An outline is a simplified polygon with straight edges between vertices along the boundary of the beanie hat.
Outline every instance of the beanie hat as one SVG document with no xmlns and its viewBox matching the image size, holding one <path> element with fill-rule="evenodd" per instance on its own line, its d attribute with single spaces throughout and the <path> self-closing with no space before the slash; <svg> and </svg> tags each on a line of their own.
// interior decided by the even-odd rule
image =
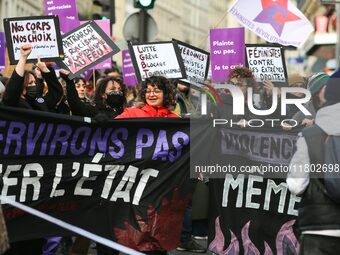
<svg viewBox="0 0 340 255">
<path fill-rule="evenodd" d="M 304 83 L 305 85 L 305 81 L 304 77 L 303 77 L 300 75 L 296 73 L 292 73 L 294 74 L 290 74 L 288 77 L 288 83 L 289 87 L 293 87 L 291 86 L 295 87 L 295 84 L 298 83 Z"/>
<path fill-rule="evenodd" d="M 340 69 L 337 70 L 337 71 L 332 74 L 327 82 L 325 92 L 325 98 L 327 102 L 328 105 L 338 103 L 340 103 Z"/>
<path fill-rule="evenodd" d="M 325 86 L 330 76 L 325 73 L 321 72 L 316 74 L 315 74 L 308 79 L 308 83 L 307 86 L 313 97 L 322 87 L 324 87 Z"/>
</svg>

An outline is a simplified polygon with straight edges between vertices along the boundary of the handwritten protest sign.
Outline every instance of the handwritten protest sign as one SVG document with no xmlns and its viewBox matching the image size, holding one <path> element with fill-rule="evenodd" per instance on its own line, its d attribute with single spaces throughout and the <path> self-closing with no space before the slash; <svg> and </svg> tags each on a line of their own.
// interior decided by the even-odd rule
<svg viewBox="0 0 340 255">
<path fill-rule="evenodd" d="M 39 56 L 42 61 L 53 61 L 63 56 L 62 40 L 61 38 L 59 26 L 59 21 L 57 16 L 38 16 L 34 17 L 8 18 L 4 19 L 4 27 L 6 36 L 7 48 L 8 46 L 10 64 L 15 64 L 18 62 L 20 55 L 20 46 L 29 42 L 32 46 L 32 51 L 28 58 L 28 62 L 34 62 Z"/>
<path fill-rule="evenodd" d="M 69 77 L 72 79 L 80 74 L 96 65 L 106 59 L 119 52 L 120 50 L 98 25 L 93 21 L 91 21 L 86 23 L 64 35 L 62 41 L 65 54 L 65 57 L 63 61 L 58 61 L 58 65 L 70 71 L 71 73 Z"/>
<path fill-rule="evenodd" d="M 209 53 L 205 51 L 185 43 L 177 40 L 176 41 L 182 57 L 187 77 L 188 78 L 181 80 L 187 83 L 190 83 L 190 81 L 203 83 L 207 76 L 209 67 Z"/>
<path fill-rule="evenodd" d="M 110 20 L 94 20 L 97 25 L 98 25 L 109 37 L 111 33 L 111 29 Z M 100 63 L 96 65 L 93 69 L 111 69 L 112 67 L 112 59 L 110 58 L 108 58 L 106 59 Z M 87 22 L 86 21 L 82 21 L 79 23 L 83 24 Z"/>
<path fill-rule="evenodd" d="M 125 85 L 129 86 L 133 86 L 137 85 L 138 82 L 136 77 L 135 72 L 129 50 L 123 50 L 122 53 L 122 62 L 123 80 Z"/>
<path fill-rule="evenodd" d="M 62 34 L 66 33 L 80 25 L 80 23 L 78 19 L 78 14 L 77 9 L 76 0 L 45 0 L 45 15 L 58 15 L 60 23 L 60 29 Z"/>
<path fill-rule="evenodd" d="M 0 32 L 0 69 L 6 68 L 5 67 L 5 59 L 6 57 L 5 53 L 6 55 L 5 44 L 5 36 L 4 32 Z"/>
<path fill-rule="evenodd" d="M 163 76 L 167 78 L 173 79 L 177 79 L 186 78 L 185 69 L 180 54 L 178 47 L 176 42 L 159 42 L 155 43 L 149 43 L 145 44 L 133 45 L 129 42 L 129 49 L 138 80 L 140 81 L 144 80 L 149 77 L 155 75 Z"/>
<path fill-rule="evenodd" d="M 272 46 L 256 44 L 250 44 L 246 46 L 246 57 L 247 61 L 246 62 L 249 69 L 253 71 L 254 75 L 255 75 L 256 81 L 261 82 L 267 80 L 274 82 L 285 83 L 286 81 L 287 74 L 282 47 L 278 46 Z"/>
<path fill-rule="evenodd" d="M 224 28 L 222 29 L 214 29 L 210 30 L 210 47 L 211 57 L 212 79 L 213 83 L 222 83 L 227 81 L 229 73 L 231 70 L 238 66 L 243 66 L 245 62 L 245 56 L 244 49 L 245 45 L 244 40 L 244 28 Z"/>
</svg>

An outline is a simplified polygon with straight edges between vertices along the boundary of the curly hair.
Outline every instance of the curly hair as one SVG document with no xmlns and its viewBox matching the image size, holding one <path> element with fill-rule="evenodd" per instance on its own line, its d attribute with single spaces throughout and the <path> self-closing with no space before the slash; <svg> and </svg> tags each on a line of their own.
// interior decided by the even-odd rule
<svg viewBox="0 0 340 255">
<path fill-rule="evenodd" d="M 153 87 L 157 87 L 159 89 L 163 91 L 163 105 L 164 107 L 169 109 L 170 111 L 173 107 L 175 102 L 176 89 L 174 85 L 166 78 L 162 76 L 152 76 L 150 77 L 145 79 L 142 83 L 141 88 L 139 92 L 139 101 L 146 103 L 146 97 L 145 99 L 146 90 L 148 86 L 149 85 Z"/>
<path fill-rule="evenodd" d="M 127 103 L 126 100 L 126 87 L 122 80 L 112 77 L 106 77 L 99 81 L 99 82 L 95 89 L 95 94 L 93 100 L 93 104 L 99 109 L 104 109 L 107 107 L 106 104 L 105 100 L 103 98 L 104 93 L 105 95 L 105 91 L 110 81 L 117 82 L 120 86 L 122 93 L 123 91 L 124 101 L 123 107 L 124 109 Z"/>
<path fill-rule="evenodd" d="M 237 67 L 230 72 L 229 75 L 228 79 L 228 83 L 232 83 L 231 80 L 235 78 L 241 81 L 244 80 L 246 80 L 248 87 L 251 87 L 256 86 L 256 83 L 254 75 L 250 69 L 246 67 L 240 67 Z"/>
</svg>

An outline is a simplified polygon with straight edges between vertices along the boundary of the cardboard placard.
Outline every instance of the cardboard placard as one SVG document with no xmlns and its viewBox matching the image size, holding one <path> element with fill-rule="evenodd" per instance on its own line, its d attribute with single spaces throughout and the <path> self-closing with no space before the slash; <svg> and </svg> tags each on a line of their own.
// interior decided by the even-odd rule
<svg viewBox="0 0 340 255">
<path fill-rule="evenodd" d="M 29 43 L 32 45 L 32 50 L 26 62 L 31 63 L 36 61 L 37 57 L 41 57 L 41 61 L 53 61 L 63 56 L 63 51 L 62 42 L 59 25 L 59 20 L 57 16 L 36 16 L 32 17 L 8 18 L 4 19 L 4 26 L 6 37 L 6 39 L 9 55 L 10 64 L 15 64 L 18 62 L 20 55 L 20 46 Z"/>
<path fill-rule="evenodd" d="M 134 86 L 138 84 L 138 83 L 133 65 L 132 60 L 128 49 L 122 51 L 122 64 L 123 80 L 125 85 L 130 86 Z"/>
<path fill-rule="evenodd" d="M 203 83 L 207 77 L 208 72 L 209 68 L 210 54 L 203 50 L 195 47 L 186 43 L 177 40 L 173 40 L 176 41 L 182 57 L 186 73 L 187 78 L 180 80 L 186 83 L 194 82 Z"/>
<path fill-rule="evenodd" d="M 235 68 L 239 66 L 244 66 L 245 62 L 245 53 L 244 49 L 245 47 L 245 43 L 244 28 L 224 28 L 220 29 L 210 29 L 210 43 L 211 63 L 212 79 L 213 83 L 222 83 L 227 82 L 230 71 Z"/>
<path fill-rule="evenodd" d="M 272 45 L 264 44 L 246 44 L 246 64 L 249 69 L 254 73 L 255 78 L 257 82 L 263 82 L 264 80 L 268 80 L 277 83 L 285 84 L 287 80 L 287 73 L 283 49 L 281 46 Z"/>
<path fill-rule="evenodd" d="M 154 76 L 163 76 L 169 79 L 179 79 L 186 78 L 185 69 L 180 54 L 177 43 L 172 41 L 173 42 L 156 42 L 140 44 L 133 45 L 129 41 L 129 49 L 138 81 L 142 81 L 149 77 Z"/>
<path fill-rule="evenodd" d="M 111 29 L 110 20 L 94 20 L 99 27 L 110 37 L 111 31 Z M 96 65 L 96 66 L 92 68 L 96 70 L 101 69 L 111 69 L 112 67 L 112 59 L 110 58 L 108 58 L 106 59 L 100 63 Z M 87 22 L 88 21 L 81 21 L 80 24 L 83 24 Z"/>
<path fill-rule="evenodd" d="M 108 58 L 119 52 L 120 50 L 114 43 L 109 36 L 107 36 L 103 30 L 93 21 L 90 21 L 64 35 L 62 41 L 65 54 L 64 60 L 60 60 L 57 62 L 59 66 L 70 71 L 71 72 L 69 76 L 72 79 L 87 70 L 91 68 Z"/>
</svg>

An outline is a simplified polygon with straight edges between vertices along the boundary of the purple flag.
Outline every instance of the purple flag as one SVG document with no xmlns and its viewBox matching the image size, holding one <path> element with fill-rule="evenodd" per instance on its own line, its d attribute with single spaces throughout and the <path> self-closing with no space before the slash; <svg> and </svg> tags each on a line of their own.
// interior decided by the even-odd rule
<svg viewBox="0 0 340 255">
<path fill-rule="evenodd" d="M 5 34 L 4 32 L 0 32 L 0 69 L 4 69 L 5 67 L 5 56 L 6 52 L 5 47 Z"/>
<path fill-rule="evenodd" d="M 89 69 L 85 71 L 82 75 L 85 80 L 85 81 L 89 81 L 92 75 L 93 75 L 93 71 L 95 71 L 93 69 Z"/>
<path fill-rule="evenodd" d="M 138 84 L 137 77 L 136 79 L 135 71 L 133 65 L 132 60 L 130 56 L 129 50 L 123 50 L 122 53 L 122 59 L 123 65 L 122 63 L 123 78 L 124 84 L 128 86 L 134 86 Z"/>
<path fill-rule="evenodd" d="M 229 72 L 237 66 L 245 66 L 245 49 L 244 28 L 224 28 L 222 29 L 214 29 L 210 30 L 210 49 L 212 78 L 212 82 L 217 83 L 222 83 L 226 82 L 228 78 Z"/>
<path fill-rule="evenodd" d="M 110 25 L 110 20 L 94 20 L 99 27 L 110 37 L 111 30 Z M 92 68 L 93 69 L 111 69 L 112 67 L 112 58 L 109 58 L 105 60 Z M 87 22 L 89 21 L 81 21 L 81 25 Z"/>
<path fill-rule="evenodd" d="M 76 0 L 45 0 L 45 15 L 57 15 L 59 16 L 60 28 L 62 34 L 66 33 L 79 26 L 80 24 L 78 17 L 77 7 L 76 4 Z"/>
</svg>

